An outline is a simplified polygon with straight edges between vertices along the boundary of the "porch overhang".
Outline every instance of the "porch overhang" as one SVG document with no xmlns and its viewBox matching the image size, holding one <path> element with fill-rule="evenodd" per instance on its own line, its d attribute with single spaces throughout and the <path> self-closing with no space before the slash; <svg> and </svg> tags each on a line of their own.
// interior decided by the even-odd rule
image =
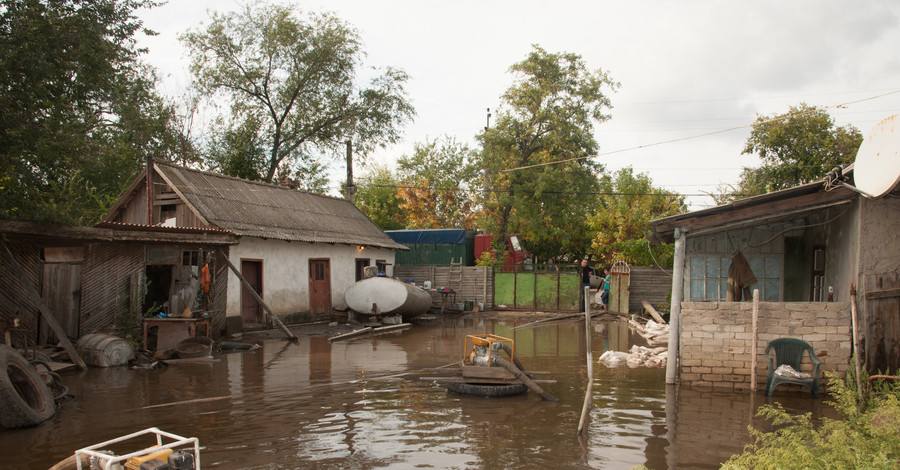
<svg viewBox="0 0 900 470">
<path fill-rule="evenodd" d="M 651 221 L 652 233 L 648 235 L 648 239 L 670 243 L 674 242 L 675 228 L 679 228 L 693 235 L 764 223 L 792 217 L 802 213 L 850 203 L 858 198 L 859 194 L 845 187 L 837 187 L 827 192 L 822 181 L 799 186 L 736 201 L 708 209 L 668 217 Z"/>
</svg>

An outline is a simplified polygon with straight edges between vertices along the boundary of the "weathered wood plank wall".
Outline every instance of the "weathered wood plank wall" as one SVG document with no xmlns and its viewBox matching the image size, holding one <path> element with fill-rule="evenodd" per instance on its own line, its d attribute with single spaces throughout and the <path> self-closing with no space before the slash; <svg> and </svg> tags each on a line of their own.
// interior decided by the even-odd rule
<svg viewBox="0 0 900 470">
<path fill-rule="evenodd" d="M 636 267 L 632 266 L 631 269 L 629 311 L 634 313 L 643 311 L 641 301 L 646 300 L 659 309 L 660 304 L 664 306 L 663 311 L 669 312 L 670 297 L 672 281 L 672 270 L 663 270 L 658 267 Z"/>
<path fill-rule="evenodd" d="M 425 281 L 430 281 L 433 288 L 439 289 L 446 286 L 456 291 L 456 302 L 461 303 L 467 300 L 475 302 L 484 302 L 486 310 L 493 307 L 493 271 L 490 267 L 468 266 L 455 267 L 443 266 L 394 266 L 394 277 L 405 281 L 412 279 L 416 285 L 422 286 Z M 433 307 L 440 308 L 441 294 L 432 294 Z"/>
<path fill-rule="evenodd" d="M 900 288 L 900 271 L 865 275 L 865 307 L 867 320 L 862 324 L 866 325 L 864 333 L 867 340 L 865 347 L 866 367 L 870 373 L 879 373 L 894 374 L 900 372 L 900 298 L 895 291 Z"/>
</svg>

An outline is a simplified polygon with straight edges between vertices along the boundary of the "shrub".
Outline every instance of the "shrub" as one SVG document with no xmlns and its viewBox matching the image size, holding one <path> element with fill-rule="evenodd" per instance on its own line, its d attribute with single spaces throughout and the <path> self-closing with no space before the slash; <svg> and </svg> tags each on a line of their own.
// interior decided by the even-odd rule
<svg viewBox="0 0 900 470">
<path fill-rule="evenodd" d="M 770 469 L 850 468 L 895 469 L 900 468 L 900 386 L 896 383 L 882 383 L 859 404 L 854 373 L 849 373 L 843 381 L 830 372 L 826 372 L 832 404 L 841 416 L 838 420 L 825 418 L 816 426 L 810 414 L 792 415 L 785 411 L 781 405 L 761 407 L 757 414 L 771 420 L 776 429 L 767 433 L 750 427 L 753 443 L 746 446 L 743 453 L 732 457 L 722 467 L 728 469 Z"/>
</svg>

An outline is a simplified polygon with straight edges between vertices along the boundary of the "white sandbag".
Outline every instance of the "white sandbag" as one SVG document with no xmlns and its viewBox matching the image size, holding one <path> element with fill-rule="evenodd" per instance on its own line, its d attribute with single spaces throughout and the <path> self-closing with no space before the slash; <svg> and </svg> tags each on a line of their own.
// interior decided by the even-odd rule
<svg viewBox="0 0 900 470">
<path fill-rule="evenodd" d="M 628 359 L 629 353 L 617 351 L 609 350 L 603 353 L 599 358 L 599 362 L 602 363 L 608 367 L 611 368 L 617 367 L 625 363 Z"/>
</svg>

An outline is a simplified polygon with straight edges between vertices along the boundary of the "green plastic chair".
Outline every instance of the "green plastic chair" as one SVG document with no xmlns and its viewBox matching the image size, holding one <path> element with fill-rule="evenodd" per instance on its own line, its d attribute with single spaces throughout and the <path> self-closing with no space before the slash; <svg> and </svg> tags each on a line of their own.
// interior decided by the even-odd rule
<svg viewBox="0 0 900 470">
<path fill-rule="evenodd" d="M 807 386 L 811 390 L 813 399 L 818 396 L 820 362 L 816 357 L 812 346 L 802 340 L 794 338 L 780 338 L 770 342 L 766 349 L 766 354 L 769 358 L 768 375 L 765 396 L 771 396 L 776 386 L 782 383 L 793 383 Z M 792 378 L 775 374 L 775 370 L 781 365 L 786 364 L 799 371 L 804 353 L 808 354 L 814 367 L 811 378 Z M 769 353 L 774 350 L 774 357 Z"/>
</svg>

